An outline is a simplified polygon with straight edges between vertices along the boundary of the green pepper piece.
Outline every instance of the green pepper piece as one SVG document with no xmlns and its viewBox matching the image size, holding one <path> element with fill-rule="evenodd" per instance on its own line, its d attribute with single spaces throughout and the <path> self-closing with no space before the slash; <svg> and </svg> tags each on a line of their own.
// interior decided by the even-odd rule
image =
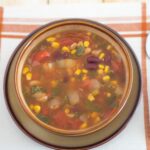
<svg viewBox="0 0 150 150">
<path fill-rule="evenodd" d="M 60 94 L 61 90 L 61 88 L 57 86 L 58 87 L 53 88 L 52 91 L 52 96 L 56 96 Z"/>
<path fill-rule="evenodd" d="M 95 70 L 93 71 L 89 71 L 89 75 L 92 79 L 93 78 L 97 76 L 97 72 Z"/>
<path fill-rule="evenodd" d="M 117 97 L 114 93 L 111 97 L 107 98 L 107 104 L 110 108 L 114 108 L 118 106 L 118 104 L 116 100 Z"/>
<path fill-rule="evenodd" d="M 46 116 L 40 114 L 36 116 L 42 121 L 47 124 L 50 122 L 50 118 Z"/>
<path fill-rule="evenodd" d="M 64 105 L 69 104 L 69 100 L 68 96 L 65 96 L 63 99 L 63 103 Z"/>
<path fill-rule="evenodd" d="M 98 107 L 98 105 L 93 102 L 91 102 L 87 100 L 85 103 L 85 105 L 86 109 L 92 112 L 95 111 L 96 112 L 100 112 L 100 107 Z"/>
</svg>

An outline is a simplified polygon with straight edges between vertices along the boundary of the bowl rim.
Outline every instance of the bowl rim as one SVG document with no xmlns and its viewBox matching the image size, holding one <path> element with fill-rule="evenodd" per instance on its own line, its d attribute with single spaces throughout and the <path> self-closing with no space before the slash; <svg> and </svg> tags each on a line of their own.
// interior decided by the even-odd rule
<svg viewBox="0 0 150 150">
<path fill-rule="evenodd" d="M 25 42 L 21 44 L 22 51 L 17 61 L 15 69 L 15 87 L 18 98 L 19 101 L 25 112 L 37 123 L 43 127 L 47 129 L 52 132 L 54 132 L 57 134 L 62 134 L 68 136 L 76 136 L 89 134 L 101 129 L 108 125 L 110 122 L 114 120 L 121 111 L 125 105 L 131 90 L 133 79 L 133 70 L 132 65 L 129 54 L 128 53 L 126 50 L 126 48 L 121 42 L 120 38 L 114 34 L 111 30 L 107 30 L 110 28 L 105 25 L 89 20 L 85 19 L 65 19 L 57 21 L 48 24 L 38 29 L 31 35 L 27 37 L 29 41 L 26 44 Z M 124 87 L 124 93 L 122 97 L 122 101 L 124 101 L 123 103 L 118 110 L 117 113 L 113 114 L 112 117 L 107 120 L 106 123 L 101 124 L 103 125 L 97 124 L 85 129 L 75 130 L 67 130 L 56 128 L 43 122 L 39 119 L 33 113 L 29 108 L 23 96 L 20 95 L 22 94 L 19 90 L 20 87 L 18 85 L 19 80 L 18 73 L 19 68 L 21 60 L 23 57 L 27 47 L 38 37 L 49 30 L 66 25 L 70 25 L 72 24 L 77 24 L 82 25 L 89 26 L 98 30 L 104 30 L 103 32 L 112 38 L 116 42 L 118 42 L 118 44 L 121 48 L 124 54 L 124 57 L 126 57 L 126 63 L 128 63 L 129 78 L 127 84 L 125 89 Z"/>
</svg>

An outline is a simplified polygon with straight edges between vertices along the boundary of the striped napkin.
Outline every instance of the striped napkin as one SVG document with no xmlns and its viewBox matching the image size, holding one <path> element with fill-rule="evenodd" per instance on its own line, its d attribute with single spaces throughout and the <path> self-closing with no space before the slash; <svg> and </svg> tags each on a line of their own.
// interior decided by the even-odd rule
<svg viewBox="0 0 150 150">
<path fill-rule="evenodd" d="M 14 50 L 21 40 L 25 37 L 31 32 L 40 26 L 51 21 L 66 18 L 84 18 L 89 19 L 106 24 L 107 25 L 120 33 L 127 41 L 133 49 L 137 57 L 140 64 L 142 77 L 142 90 L 139 104 L 132 118 L 125 129 L 117 136 L 107 143 L 101 146 L 94 149 L 95 150 L 150 150 L 150 117 L 149 119 L 150 101 L 150 60 L 147 59 L 145 49 L 146 37 L 149 29 L 150 32 L 150 12 L 149 15 L 146 11 L 147 5 L 144 1 L 143 3 L 123 3 L 125 4 L 117 3 L 110 3 L 95 5 L 82 4 L 64 5 L 56 5 L 40 7 L 30 7 L 26 8 L 22 7 L 0 7 L 0 50 L 1 54 L 0 71 L 0 84 L 2 85 L 4 74 L 5 69 L 9 59 Z M 4 100 L 4 96 L 2 90 L 0 90 L 0 98 L 1 96 L 0 105 L 0 149 L 10 149 L 20 150 L 18 149 L 27 150 L 25 149 L 32 150 L 34 149 L 39 150 L 45 150 L 46 148 L 36 143 L 31 140 L 20 131 L 16 126 L 8 113 Z"/>
</svg>

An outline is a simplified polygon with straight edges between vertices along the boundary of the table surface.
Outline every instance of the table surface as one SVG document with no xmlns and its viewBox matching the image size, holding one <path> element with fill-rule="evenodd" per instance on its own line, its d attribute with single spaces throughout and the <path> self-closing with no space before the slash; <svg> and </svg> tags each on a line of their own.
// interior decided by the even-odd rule
<svg viewBox="0 0 150 150">
<path fill-rule="evenodd" d="M 126 2 L 124 3 L 129 2 L 141 2 L 141 0 L 0 0 L 0 5 L 5 6 L 14 6 L 19 5 L 17 6 L 30 5 L 32 4 L 37 5 L 47 5 L 49 6 L 53 4 L 71 4 L 75 3 L 73 4 L 82 3 L 95 3 L 97 4 L 111 2 Z"/>
<path fill-rule="evenodd" d="M 141 23 L 141 10 L 142 6 L 139 2 L 135 4 L 128 4 L 122 5 L 118 4 L 98 5 L 93 5 L 93 9 L 92 13 L 89 13 L 90 5 L 87 5 L 86 8 L 81 5 L 77 5 L 73 6 L 75 10 L 80 10 L 78 11 L 73 11 L 72 14 L 66 13 L 66 12 L 71 10 L 70 7 L 64 5 L 62 6 L 54 6 L 50 9 L 46 7 L 43 7 L 43 11 L 39 12 L 39 8 L 35 8 L 34 10 L 30 8 L 10 7 L 4 7 L 3 26 L 1 33 L 1 44 L 0 67 L 0 85 L 4 85 L 3 84 L 4 74 L 7 63 L 10 56 L 15 48 L 19 43 L 27 34 L 34 29 L 27 28 L 29 24 L 36 25 L 36 27 L 44 24 L 57 18 L 79 17 L 92 19 L 106 24 L 113 28 L 121 34 L 131 46 L 137 57 L 140 64 L 142 74 L 142 78 L 144 81 L 143 85 L 144 91 L 142 91 L 139 104 L 136 110 L 134 115 L 126 127 L 118 136 L 114 138 L 109 142 L 105 144 L 100 147 L 95 148 L 94 150 L 98 150 L 102 149 L 107 150 L 149 150 L 150 146 L 148 142 L 147 143 L 148 136 L 147 132 L 149 128 L 145 124 L 145 108 L 150 108 L 150 106 L 145 105 L 147 100 L 144 96 L 148 88 L 150 88 L 150 79 L 143 77 L 143 73 L 149 77 L 150 69 L 145 72 L 145 68 L 149 68 L 150 62 L 145 55 L 145 49 L 142 49 L 143 45 L 143 35 L 146 37 L 148 31 L 141 31 L 141 26 L 144 27 Z M 23 133 L 18 128 L 10 116 L 7 109 L 5 102 L 3 91 L 1 86 L 0 95 L 1 99 L 0 100 L 0 149 L 9 150 L 20 150 L 18 149 L 27 150 L 45 150 L 49 148 L 47 148 L 33 141 Z M 106 12 L 111 9 L 114 10 L 111 16 L 114 19 L 110 19 L 110 14 Z M 145 81 L 147 81 L 147 87 L 144 86 Z M 17 23 L 19 26 L 18 28 L 14 27 Z M 82 15 L 80 12 L 81 9 L 84 13 Z M 122 10 L 118 13 L 117 9 L 118 9 Z M 132 30 L 128 27 L 132 25 Z M 118 20 L 118 14 L 121 16 Z M 128 8 L 128 11 L 125 10 Z M 147 21 L 150 22 L 150 19 Z"/>
</svg>

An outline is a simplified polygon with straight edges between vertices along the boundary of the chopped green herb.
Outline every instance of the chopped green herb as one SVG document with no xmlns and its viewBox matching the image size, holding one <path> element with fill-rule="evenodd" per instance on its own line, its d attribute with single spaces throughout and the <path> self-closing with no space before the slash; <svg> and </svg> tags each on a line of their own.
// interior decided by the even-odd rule
<svg viewBox="0 0 150 150">
<path fill-rule="evenodd" d="M 31 89 L 31 94 L 34 94 L 38 92 L 43 92 L 45 90 L 41 87 L 37 86 L 32 86 Z"/>
<path fill-rule="evenodd" d="M 80 56 L 84 53 L 84 47 L 82 46 L 78 46 L 76 50 L 77 50 L 77 55 Z"/>
<path fill-rule="evenodd" d="M 74 112 L 75 118 L 79 118 L 79 116 L 83 113 L 79 112 L 75 112 L 75 114 Z"/>
</svg>

